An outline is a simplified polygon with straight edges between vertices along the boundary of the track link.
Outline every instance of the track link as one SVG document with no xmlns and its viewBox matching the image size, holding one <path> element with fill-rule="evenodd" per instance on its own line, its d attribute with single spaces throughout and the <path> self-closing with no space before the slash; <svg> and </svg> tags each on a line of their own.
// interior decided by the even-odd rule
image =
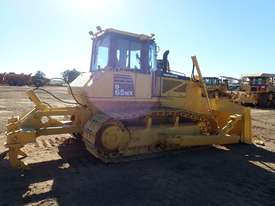
<svg viewBox="0 0 275 206">
<path fill-rule="evenodd" d="M 158 145 L 149 145 L 145 146 L 129 147 L 122 151 L 106 151 L 98 146 L 98 136 L 101 132 L 101 129 L 106 125 L 112 122 L 123 131 L 130 130 L 122 123 L 124 119 L 131 119 L 131 113 L 113 113 L 110 115 L 102 114 L 102 113 L 94 116 L 87 122 L 84 128 L 84 142 L 88 151 L 98 158 L 105 162 L 110 163 L 129 161 L 142 159 L 153 156 L 150 154 L 158 155 L 156 154 L 163 151 L 170 150 L 169 151 L 177 149 L 175 146 Z M 217 134 L 218 130 L 217 124 L 213 117 L 209 115 L 201 114 L 186 110 L 177 110 L 169 108 L 162 108 L 162 109 L 150 112 L 145 116 L 143 116 L 143 119 L 152 118 L 158 117 L 159 118 L 177 117 L 190 120 L 198 125 L 200 129 L 202 135 L 206 135 Z M 124 157 L 126 153 L 131 155 Z M 134 113 L 132 118 L 136 118 Z"/>
</svg>

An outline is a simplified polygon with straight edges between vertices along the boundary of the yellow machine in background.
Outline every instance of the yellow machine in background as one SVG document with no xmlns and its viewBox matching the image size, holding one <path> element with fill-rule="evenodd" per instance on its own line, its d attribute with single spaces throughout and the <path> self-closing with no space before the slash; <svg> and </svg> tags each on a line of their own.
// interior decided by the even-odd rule
<svg viewBox="0 0 275 206">
<path fill-rule="evenodd" d="M 147 153 L 178 149 L 189 146 L 219 144 L 229 144 L 242 142 L 251 144 L 251 123 L 250 110 L 225 100 L 215 99 L 209 99 L 196 57 L 192 56 L 193 70 L 197 71 L 198 79 L 170 71 L 167 55 L 158 66 L 155 40 L 153 35 L 149 36 L 141 34 L 136 34 L 112 29 L 100 30 L 95 34 L 91 32 L 93 43 L 90 72 L 82 74 L 71 84 L 70 91 L 79 104 L 79 106 L 55 108 L 41 102 L 32 90 L 27 93 L 35 105 L 34 109 L 26 114 L 19 117 L 9 119 L 7 127 L 7 145 L 10 162 L 13 167 L 24 168 L 24 163 L 18 159 L 20 155 L 27 156 L 20 150 L 24 145 L 35 141 L 38 136 L 68 133 L 81 136 L 88 150 L 95 156 L 106 162 L 116 160 L 122 157 Z M 71 116 L 69 121 L 61 121 L 55 116 L 67 116 Z M 202 91 L 207 95 L 202 96 Z"/>
<path fill-rule="evenodd" d="M 264 108 L 268 108 L 274 106 L 275 106 L 275 74 L 264 73 L 260 73 L 258 74 L 251 74 L 243 75 L 242 78 L 242 82 L 241 86 L 240 91 L 236 93 L 233 97 L 233 101 L 238 103 L 247 104 L 257 105 Z"/>
<path fill-rule="evenodd" d="M 215 77 L 203 77 L 204 82 L 206 86 L 209 97 L 223 97 L 228 96 L 227 92 L 229 91 L 228 85 L 228 81 L 227 80 Z"/>
</svg>

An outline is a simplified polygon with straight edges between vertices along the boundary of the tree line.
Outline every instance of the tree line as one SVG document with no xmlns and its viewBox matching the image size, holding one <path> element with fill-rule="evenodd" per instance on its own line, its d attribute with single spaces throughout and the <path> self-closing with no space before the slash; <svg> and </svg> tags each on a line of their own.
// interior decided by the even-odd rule
<svg viewBox="0 0 275 206">
<path fill-rule="evenodd" d="M 28 74 L 20 73 L 22 74 L 17 74 L 13 72 L 5 73 L 0 73 L 0 84 L 7 84 L 11 86 L 21 86 L 26 85 L 42 86 L 48 84 L 50 81 L 50 79 L 46 77 L 46 75 L 43 71 L 39 70 L 33 75 L 32 74 Z M 62 72 L 61 74 L 63 79 L 66 83 L 70 83 L 78 77 L 81 72 L 80 73 L 77 69 L 73 68 L 74 69 L 68 69 Z"/>
</svg>

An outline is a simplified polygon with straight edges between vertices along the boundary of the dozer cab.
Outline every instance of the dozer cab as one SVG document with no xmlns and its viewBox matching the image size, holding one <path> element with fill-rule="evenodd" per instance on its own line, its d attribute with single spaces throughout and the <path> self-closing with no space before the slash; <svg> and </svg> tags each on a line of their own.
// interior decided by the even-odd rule
<svg viewBox="0 0 275 206">
<path fill-rule="evenodd" d="M 246 104 L 258 105 L 258 106 L 266 108 L 270 107 L 275 106 L 275 74 L 261 73 L 259 74 L 255 74 L 243 75 L 242 78 L 241 91 L 237 93 L 234 97 L 234 101 L 239 103 Z"/>
<path fill-rule="evenodd" d="M 209 99 L 196 56 L 192 57 L 193 69 L 197 74 L 197 79 L 193 74 L 190 78 L 180 73 L 172 72 L 169 67 L 167 55 L 157 67 L 157 47 L 153 35 L 136 34 L 112 29 L 100 30 L 96 34 L 91 32 L 93 41 L 90 71 L 82 74 L 69 86 L 69 91 L 78 103 L 75 107 L 53 107 L 41 101 L 32 89 L 26 93 L 35 105 L 34 109 L 22 116 L 9 118 L 7 129 L 7 144 L 10 163 L 13 167 L 22 168 L 26 167 L 19 156 L 27 156 L 21 149 L 25 144 L 35 142 L 37 136 L 70 133 L 82 138 L 89 152 L 106 162 L 110 162 L 136 155 L 148 153 L 179 149 L 184 147 L 216 144 L 251 143 L 251 124 L 250 109 L 234 104 L 226 100 L 214 99 Z M 55 116 L 70 116 L 70 121 L 62 121 Z M 202 90 L 206 95 L 202 97 Z"/>
</svg>

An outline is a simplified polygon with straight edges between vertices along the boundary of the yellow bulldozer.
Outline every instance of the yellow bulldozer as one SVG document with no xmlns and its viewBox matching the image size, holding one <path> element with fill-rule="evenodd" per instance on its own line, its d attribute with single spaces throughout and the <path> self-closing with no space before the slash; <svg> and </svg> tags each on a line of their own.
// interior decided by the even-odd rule
<svg viewBox="0 0 275 206">
<path fill-rule="evenodd" d="M 208 94 L 208 96 L 213 98 L 214 97 L 222 97 L 229 96 L 227 92 L 228 92 L 229 88 L 228 87 L 228 81 L 217 77 L 203 77 L 204 83 L 205 83 Z"/>
<path fill-rule="evenodd" d="M 6 136 L 9 160 L 12 166 L 16 168 L 27 168 L 20 157 L 28 156 L 21 150 L 26 144 L 35 142 L 37 137 L 45 135 L 66 134 L 72 134 L 82 138 L 88 151 L 105 162 L 117 161 L 134 155 L 179 149 L 184 147 L 216 144 L 251 143 L 251 118 L 249 109 L 222 99 L 209 99 L 197 59 L 192 55 L 193 71 L 191 78 L 180 73 L 176 73 L 170 70 L 167 55 L 157 67 L 157 46 L 153 35 L 138 34 L 112 29 L 98 29 L 97 33 L 90 32 L 93 41 L 92 50 L 90 72 L 83 73 L 71 83 L 68 90 L 77 102 L 76 106 L 53 107 L 39 99 L 34 90 L 30 90 L 26 93 L 35 106 L 27 113 L 17 117 L 13 117 L 8 120 Z M 60 120 L 60 118 L 70 116 L 69 120 Z"/>
</svg>

